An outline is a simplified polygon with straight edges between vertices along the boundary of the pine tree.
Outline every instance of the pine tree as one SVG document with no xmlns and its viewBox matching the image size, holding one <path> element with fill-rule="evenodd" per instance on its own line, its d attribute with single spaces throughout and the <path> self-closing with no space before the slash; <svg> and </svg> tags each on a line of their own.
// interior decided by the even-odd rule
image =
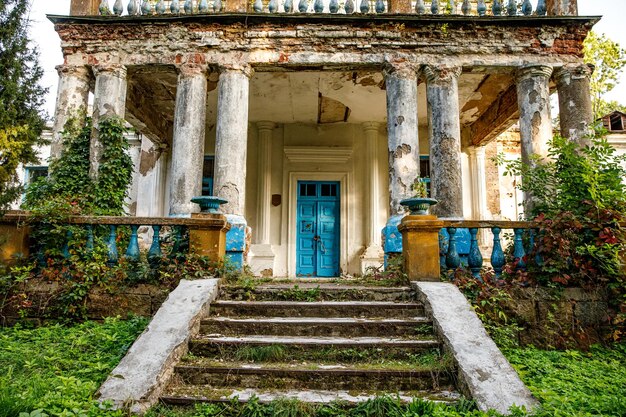
<svg viewBox="0 0 626 417">
<path fill-rule="evenodd" d="M 32 46 L 28 37 L 28 14 L 30 6 L 30 0 L 0 0 L 0 210 L 5 208 L 19 197 L 22 190 L 17 177 L 17 169 L 20 164 L 37 163 L 36 146 L 44 144 L 41 135 L 45 121 L 41 108 L 47 90 L 39 85 L 43 72 L 38 63 L 38 50 Z"/>
</svg>

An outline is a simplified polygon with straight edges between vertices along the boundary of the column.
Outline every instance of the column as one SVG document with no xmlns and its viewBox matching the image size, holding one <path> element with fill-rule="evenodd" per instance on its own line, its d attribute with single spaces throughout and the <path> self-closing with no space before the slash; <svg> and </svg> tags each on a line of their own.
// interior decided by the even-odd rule
<svg viewBox="0 0 626 417">
<path fill-rule="evenodd" d="M 204 157 L 207 85 L 207 68 L 203 65 L 186 64 L 178 67 L 178 79 L 173 129 L 172 151 L 172 159 L 170 169 L 170 187 L 169 192 L 170 206 L 169 215 L 175 217 L 189 217 L 191 213 L 199 211 L 199 207 L 190 201 L 193 197 L 202 195 L 202 173 Z"/>
<path fill-rule="evenodd" d="M 439 201 L 432 211 L 440 217 L 447 218 L 463 218 L 463 210 L 461 151 L 461 142 L 459 113 L 458 80 L 461 73 L 461 67 L 447 67 L 425 66 L 424 71 L 427 81 L 427 94 L 430 141 L 431 197 Z"/>
<path fill-rule="evenodd" d="M 140 171 L 142 144 L 141 135 L 133 134 L 128 140 L 129 146 L 128 153 L 132 160 L 134 169 L 133 170 L 131 183 L 129 187 L 129 191 L 126 200 L 126 205 L 128 213 L 132 216 L 137 216 L 137 209 L 139 186 L 141 176 Z"/>
<path fill-rule="evenodd" d="M 245 261 L 245 253 L 247 252 L 249 231 L 245 217 L 246 162 L 247 156 L 248 122 L 249 92 L 249 83 L 252 72 L 251 67 L 222 67 L 218 83 L 218 101 L 216 135 L 214 194 L 229 201 L 222 207 L 232 228 L 227 235 L 226 251 L 228 257 L 235 266 L 242 268 Z"/>
<path fill-rule="evenodd" d="M 418 73 L 416 68 L 409 64 L 392 64 L 388 63 L 384 70 L 386 88 L 389 175 L 390 216 L 383 231 L 384 250 L 386 259 L 393 254 L 400 254 L 402 250 L 402 236 L 398 230 L 398 226 L 404 214 L 404 209 L 400 204 L 401 200 L 412 196 L 413 192 L 411 186 L 419 176 L 418 108 L 417 103 L 417 83 Z"/>
<path fill-rule="evenodd" d="M 99 165 L 103 150 L 102 144 L 99 140 L 98 125 L 100 121 L 110 117 L 118 117 L 123 119 L 125 115 L 125 110 L 127 87 L 127 74 L 126 67 L 122 65 L 110 65 L 106 66 L 99 66 L 94 68 L 95 78 L 96 78 L 94 92 L 93 115 L 92 114 L 93 129 L 90 147 L 90 176 L 97 179 L 98 173 Z"/>
<path fill-rule="evenodd" d="M 549 82 L 552 72 L 552 68 L 547 66 L 522 67 L 517 73 L 517 94 L 518 98 L 521 152 L 523 164 L 534 165 L 534 157 L 546 158 L 548 154 L 548 144 L 552 137 L 552 123 L 550 113 L 550 101 Z M 524 197 L 524 212 L 530 214 L 533 208 L 533 197 L 527 193 Z"/>
<path fill-rule="evenodd" d="M 468 149 L 471 175 L 472 207 L 472 220 L 489 220 L 489 213 L 487 209 L 486 171 L 485 158 L 485 146 L 470 146 Z M 489 234 L 486 230 L 479 230 L 479 242 L 481 246 L 487 245 Z"/>
<path fill-rule="evenodd" d="M 590 87 L 590 79 L 592 71 L 588 65 L 584 64 L 577 65 L 567 65 L 555 71 L 554 76 L 557 85 L 559 101 L 560 121 L 560 127 L 561 135 L 583 145 L 589 143 L 587 136 L 592 133 L 593 115 Z"/>
<path fill-rule="evenodd" d="M 82 126 L 86 114 L 88 103 L 89 88 L 91 77 L 89 69 L 84 66 L 77 66 L 61 65 L 56 67 L 59 77 L 58 87 L 52 138 L 50 159 L 57 159 L 62 154 L 62 133 L 68 120 L 73 117 L 77 118 L 77 123 Z"/>
<path fill-rule="evenodd" d="M 380 240 L 380 231 L 382 226 L 379 221 L 380 208 L 379 201 L 380 196 L 379 167 L 379 155 L 378 148 L 379 130 L 380 124 L 375 122 L 367 122 L 362 125 L 366 143 L 365 170 L 367 177 L 368 190 L 366 193 L 366 215 L 364 219 L 366 226 L 366 246 L 365 250 L 361 256 L 361 273 L 366 274 L 369 267 L 380 267 L 383 259 L 383 251 Z"/>
<path fill-rule="evenodd" d="M 270 234 L 271 216 L 270 212 L 271 204 L 272 141 L 273 131 L 276 125 L 272 122 L 266 121 L 261 121 L 256 124 L 258 131 L 258 184 L 257 217 L 256 244 L 252 245 L 250 249 L 251 260 L 250 265 L 255 275 L 268 276 L 273 276 L 274 262 L 274 254 L 271 245 Z"/>
</svg>

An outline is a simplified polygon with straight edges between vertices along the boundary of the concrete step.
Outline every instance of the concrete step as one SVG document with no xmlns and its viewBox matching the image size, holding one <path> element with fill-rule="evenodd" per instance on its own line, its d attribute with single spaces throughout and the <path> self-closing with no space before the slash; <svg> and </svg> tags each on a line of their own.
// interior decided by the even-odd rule
<svg viewBox="0 0 626 417">
<path fill-rule="evenodd" d="M 416 299 L 414 290 L 409 287 L 373 287 L 338 284 L 303 283 L 297 284 L 287 283 L 289 284 L 263 284 L 251 289 L 246 287 L 225 285 L 221 287 L 220 299 L 225 300 L 258 301 L 305 301 L 309 302 L 330 301 L 373 301 L 408 302 Z"/>
<path fill-rule="evenodd" d="M 241 402 L 246 402 L 255 397 L 261 403 L 267 403 L 278 400 L 297 400 L 308 403 L 325 404 L 336 402 L 347 404 L 355 404 L 376 398 L 389 393 L 389 392 L 364 391 L 352 390 L 348 391 L 334 390 L 275 390 L 241 389 L 237 390 L 229 389 L 216 390 L 210 387 L 202 386 L 182 386 L 170 387 L 167 394 L 161 397 L 161 401 L 170 405 L 192 405 L 199 402 L 229 402 L 235 399 Z M 397 395 L 401 401 L 410 402 L 416 398 L 444 403 L 454 403 L 460 399 L 460 395 L 456 391 L 438 390 L 432 391 L 393 391 L 393 395 Z"/>
<path fill-rule="evenodd" d="M 185 385 L 201 385 L 215 389 L 244 387 L 262 389 L 319 390 L 371 390 L 393 392 L 400 390 L 431 390 L 443 387 L 449 388 L 451 379 L 446 371 L 438 369 L 422 370 L 418 371 L 410 370 L 403 370 L 343 368 L 315 369 L 289 368 L 281 367 L 274 364 L 262 366 L 231 366 L 226 364 L 219 366 L 200 366 L 184 365 L 176 367 L 176 374 Z"/>
<path fill-rule="evenodd" d="M 361 337 L 365 336 L 372 337 L 417 337 L 427 335 L 432 336 L 433 330 L 431 321 L 426 318 L 381 319 L 318 317 L 320 318 L 303 317 L 258 317 L 250 318 L 212 317 L 202 321 L 200 331 L 204 334 L 218 334 L 230 336 L 239 335 L 286 335 L 296 337 L 314 336 L 329 337 Z"/>
<path fill-rule="evenodd" d="M 411 303 L 363 301 L 335 302 L 331 301 L 319 302 L 273 301 L 245 301 L 219 300 L 211 305 L 210 314 L 220 316 L 236 316 L 255 317 L 259 316 L 272 317 L 345 317 L 398 318 L 421 317 L 425 315 L 422 303 Z"/>
</svg>

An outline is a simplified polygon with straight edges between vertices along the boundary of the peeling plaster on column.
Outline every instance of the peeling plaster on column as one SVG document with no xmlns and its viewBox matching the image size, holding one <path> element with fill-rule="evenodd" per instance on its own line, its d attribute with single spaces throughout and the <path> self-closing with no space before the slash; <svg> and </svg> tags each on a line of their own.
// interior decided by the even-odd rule
<svg viewBox="0 0 626 417">
<path fill-rule="evenodd" d="M 124 65 L 110 65 L 93 67 L 96 79 L 94 93 L 93 114 L 92 118 L 93 124 L 93 128 L 90 147 L 90 176 L 97 179 L 98 173 L 99 165 L 103 150 L 102 145 L 99 140 L 98 125 L 101 120 L 112 117 L 124 118 L 127 88 L 127 71 Z"/>
<path fill-rule="evenodd" d="M 60 65 L 56 67 L 58 72 L 59 78 L 53 130 L 53 136 L 51 144 L 51 159 L 56 159 L 60 157 L 62 152 L 62 133 L 66 123 L 70 118 L 75 117 L 81 126 L 86 115 L 88 103 L 89 87 L 91 76 L 89 69 L 84 66 L 78 66 Z"/>
<path fill-rule="evenodd" d="M 461 151 L 461 139 L 459 113 L 458 80 L 461 73 L 461 67 L 424 66 L 424 70 L 427 80 L 427 93 L 430 140 L 431 188 L 431 197 L 437 199 L 438 203 L 433 209 L 433 213 L 446 218 L 463 218 L 463 210 Z"/>
<path fill-rule="evenodd" d="M 185 64 L 178 67 L 178 78 L 172 147 L 172 159 L 170 171 L 171 176 L 169 193 L 170 199 L 170 216 L 179 217 L 185 217 L 200 210 L 198 206 L 190 201 L 193 197 L 201 195 L 202 187 L 202 173 L 204 156 L 207 86 L 207 66 L 200 64 Z"/>
<path fill-rule="evenodd" d="M 592 72 L 591 68 L 587 65 L 582 63 L 579 65 L 568 65 L 556 70 L 554 76 L 558 90 L 560 117 L 560 125 L 561 135 L 579 143 L 585 145 L 589 143 L 587 136 L 592 133 L 593 113 L 590 88 L 590 79 Z"/>
<path fill-rule="evenodd" d="M 402 214 L 404 210 L 400 203 L 402 199 L 412 196 L 411 186 L 419 176 L 419 156 L 417 90 L 417 70 L 414 66 L 407 64 L 387 64 L 384 71 L 387 97 L 387 125 L 388 135 L 390 212 L 391 216 Z"/>
<path fill-rule="evenodd" d="M 552 125 L 550 113 L 550 103 L 549 80 L 552 73 L 552 68 L 547 66 L 522 67 L 517 73 L 517 92 L 519 111 L 520 136 L 522 160 L 526 165 L 533 165 L 533 154 L 541 158 L 546 158 L 548 154 L 548 144 L 552 136 Z M 527 194 L 524 198 L 524 212 L 529 213 L 533 208 L 532 196 Z"/>
<path fill-rule="evenodd" d="M 218 83 L 218 102 L 216 136 L 214 194 L 229 201 L 221 209 L 227 214 L 244 215 L 245 203 L 246 167 L 248 128 L 249 80 L 252 73 L 251 68 L 222 67 Z"/>
</svg>

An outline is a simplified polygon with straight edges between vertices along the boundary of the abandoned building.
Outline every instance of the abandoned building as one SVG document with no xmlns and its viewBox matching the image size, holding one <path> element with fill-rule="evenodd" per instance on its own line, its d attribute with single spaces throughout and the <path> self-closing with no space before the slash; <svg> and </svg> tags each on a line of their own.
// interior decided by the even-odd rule
<svg viewBox="0 0 626 417">
<path fill-rule="evenodd" d="M 583 138 L 592 119 L 589 91 L 590 70 L 582 61 L 582 43 L 597 18 L 578 16 L 576 0 L 498 1 L 429 2 L 405 0 L 352 1 L 263 0 L 141 1 L 73 0 L 69 16 L 50 16 L 62 41 L 64 63 L 58 67 L 59 87 L 53 134 L 52 158 L 61 152 L 59 135 L 68 117 L 87 105 L 92 93 L 94 122 L 111 115 L 121 116 L 142 134 L 135 146 L 136 177 L 131 196 L 131 215 L 185 217 L 198 210 L 191 197 L 216 194 L 229 202 L 221 208 L 231 223 L 247 231 L 247 237 L 239 240 L 239 253 L 257 274 L 280 276 L 333 276 L 362 273 L 368 266 L 381 264 L 384 252 L 397 250 L 399 234 L 393 232 L 404 210 L 399 201 L 414 194 L 411 187 L 419 176 L 428 178 L 431 196 L 440 202 L 432 211 L 442 218 L 482 219 L 486 216 L 488 190 L 485 174 L 485 146 L 518 121 L 522 156 L 545 155 L 547 141 L 552 136 L 550 93 L 559 91 L 561 133 L 575 141 Z M 95 134 L 91 148 L 92 174 L 97 175 L 100 144 Z"/>
</svg>

